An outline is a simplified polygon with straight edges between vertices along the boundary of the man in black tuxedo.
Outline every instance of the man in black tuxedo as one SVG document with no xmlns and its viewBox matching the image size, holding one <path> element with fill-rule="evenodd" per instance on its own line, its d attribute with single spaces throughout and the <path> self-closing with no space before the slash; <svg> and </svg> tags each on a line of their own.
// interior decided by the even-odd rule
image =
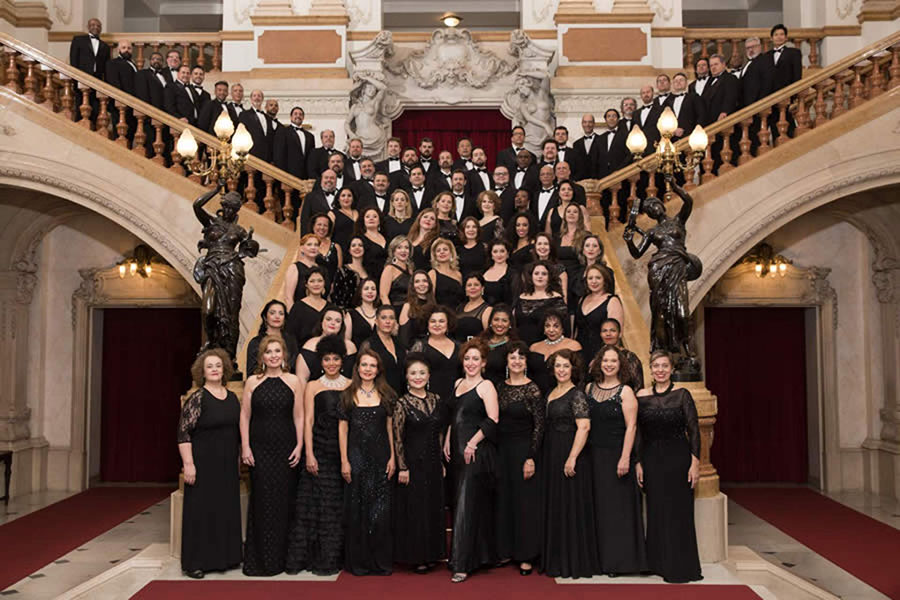
<svg viewBox="0 0 900 600">
<path fill-rule="evenodd" d="M 557 162 L 568 162 L 571 169 L 573 178 L 578 179 L 586 178 L 582 173 L 583 167 L 576 152 L 572 148 L 567 145 L 569 136 L 568 129 L 564 126 L 557 126 L 554 131 L 554 139 L 557 143 Z"/>
<path fill-rule="evenodd" d="M 264 94 L 260 89 L 254 89 L 250 93 L 251 108 L 242 112 L 239 118 L 239 122 L 244 125 L 251 136 L 253 143 L 250 154 L 266 162 L 271 162 L 274 133 L 274 128 L 269 117 L 263 110 Z M 261 200 L 260 195 L 261 188 L 257 188 L 257 198 Z M 258 181 L 262 181 L 260 176 Z"/>
<path fill-rule="evenodd" d="M 130 95 L 135 96 L 135 77 L 138 69 L 131 59 L 132 55 L 132 44 L 127 41 L 119 41 L 117 47 L 118 56 L 114 59 L 109 60 L 105 68 L 107 83 Z M 108 104 L 112 128 L 115 132 L 119 121 L 119 110 L 124 109 L 128 128 L 126 134 L 129 141 L 133 139 L 136 123 L 135 119 L 130 108 L 126 106 L 118 106 L 111 98 Z"/>
<path fill-rule="evenodd" d="M 360 169 L 360 178 L 352 182 L 347 186 L 353 190 L 356 197 L 356 206 L 353 207 L 359 209 L 359 206 L 374 203 L 374 178 L 376 171 L 375 162 L 369 158 L 362 158 L 359 163 Z"/>
<path fill-rule="evenodd" d="M 625 143 L 629 132 L 625 128 L 620 126 L 619 112 L 614 108 L 609 108 L 604 114 L 604 120 L 605 128 L 603 132 L 598 134 L 595 141 L 597 161 L 596 166 L 596 179 L 601 179 L 626 166 L 631 161 Z"/>
<path fill-rule="evenodd" d="M 452 186 L 453 160 L 452 154 L 449 151 L 445 150 L 439 153 L 438 160 L 438 168 L 429 173 L 428 179 L 433 183 L 434 188 L 438 191 L 450 190 Z"/>
<path fill-rule="evenodd" d="M 706 105 L 703 125 L 705 126 L 723 119 L 738 109 L 739 80 L 726 69 L 724 56 L 715 54 L 710 57 L 710 68 L 711 78 L 704 90 L 704 98 Z M 724 132 L 715 136 L 715 140 L 711 146 L 711 154 L 714 160 L 714 169 L 717 173 L 721 160 L 721 152 L 723 145 L 723 137 L 730 145 L 730 138 L 731 132 Z"/>
<path fill-rule="evenodd" d="M 625 130 L 626 135 L 630 132 L 636 122 L 637 100 L 632 97 L 624 97 L 620 104 L 621 114 L 618 127 Z"/>
<path fill-rule="evenodd" d="M 573 195 L 573 201 L 582 206 L 586 206 L 586 192 L 583 186 L 575 182 L 572 176 L 570 165 L 564 161 L 559 161 L 554 168 L 554 184 L 557 188 L 562 181 L 568 181 L 572 184 L 574 192 Z"/>
<path fill-rule="evenodd" d="M 302 127 L 305 114 L 301 107 L 296 106 L 291 109 L 290 116 L 291 122 L 290 126 L 278 128 L 275 132 L 273 140 L 273 162 L 276 167 L 300 179 L 306 179 L 308 171 L 307 163 L 310 152 L 315 146 L 315 141 L 313 135 Z"/>
<path fill-rule="evenodd" d="M 573 143 L 573 152 L 579 157 L 579 162 L 582 166 L 581 171 L 576 177 L 580 179 L 589 178 L 597 178 L 597 172 L 599 144 L 594 143 L 599 136 L 595 132 L 595 117 L 591 114 L 586 114 L 582 116 L 581 125 L 584 135 Z"/>
<path fill-rule="evenodd" d="M 540 231 L 544 231 L 546 227 L 548 217 L 550 213 L 558 204 L 558 198 L 557 189 L 554 183 L 554 169 L 548 164 L 541 167 L 539 173 L 540 186 L 537 192 L 531 195 L 532 199 L 532 204 L 530 210 L 537 220 Z"/>
<path fill-rule="evenodd" d="M 166 54 L 166 66 L 163 70 L 163 74 L 167 81 L 167 83 L 172 83 L 178 79 L 178 72 L 182 64 L 182 58 L 180 53 L 175 50 L 169 50 Z"/>
<path fill-rule="evenodd" d="M 425 172 L 421 164 L 414 164 L 410 170 L 409 179 L 402 188 L 406 191 L 410 198 L 410 202 L 413 216 L 417 215 L 423 208 L 427 208 L 432 206 L 432 201 L 437 192 L 434 188 L 433 183 L 427 181 Z"/>
<path fill-rule="evenodd" d="M 466 172 L 467 186 L 467 194 L 471 197 L 476 199 L 481 192 L 492 189 L 492 181 L 486 167 L 486 153 L 484 149 L 480 147 L 475 147 L 472 151 L 472 156 L 471 160 L 473 165 L 472 169 Z"/>
<path fill-rule="evenodd" d="M 537 164 L 538 168 L 547 165 L 554 167 L 558 161 L 558 146 L 556 140 L 552 138 L 547 138 L 542 143 L 542 151 L 541 156 Z"/>
<path fill-rule="evenodd" d="M 373 177 L 371 186 L 372 190 L 364 195 L 360 194 L 358 198 L 358 209 L 360 213 L 370 207 L 375 207 L 384 215 L 388 214 L 390 208 L 389 199 L 389 175 L 382 171 L 376 171 Z M 364 181 L 358 185 L 370 185 Z"/>
<path fill-rule="evenodd" d="M 436 162 L 433 158 L 434 144 L 432 139 L 424 136 L 420 141 L 418 150 L 419 156 L 419 163 L 422 167 L 424 173 L 427 177 L 432 168 L 436 168 Z"/>
<path fill-rule="evenodd" d="M 270 118 L 276 131 L 283 126 L 277 118 L 280 110 L 278 100 L 271 98 L 266 100 L 264 112 L 265 111 Z"/>
<path fill-rule="evenodd" d="M 166 112 L 178 119 L 186 123 L 193 125 L 197 124 L 198 113 L 191 94 L 189 90 L 191 69 L 186 65 L 182 65 L 178 72 L 178 78 L 173 82 L 166 86 L 164 94 L 164 103 Z"/>
<path fill-rule="evenodd" d="M 539 168 L 537 164 L 534 160 L 534 155 L 526 149 L 523 148 L 517 155 L 517 160 L 515 169 L 510 172 L 511 176 L 511 184 L 516 190 L 525 189 L 532 193 L 536 191 L 539 186 Z"/>
<path fill-rule="evenodd" d="M 693 93 L 702 98 L 703 92 L 709 81 L 709 62 L 708 58 L 701 58 L 696 61 L 694 68 L 695 80 L 688 86 L 688 91 Z"/>
<path fill-rule="evenodd" d="M 788 31 L 783 24 L 774 25 L 770 32 L 773 47 L 765 55 L 772 68 L 771 83 L 771 92 L 775 92 L 794 83 L 802 78 L 802 55 L 799 49 L 786 46 Z"/>
<path fill-rule="evenodd" d="M 511 145 L 503 149 L 498 152 L 496 164 L 505 166 L 509 174 L 515 171 L 517 163 L 517 156 L 519 152 L 523 150 L 527 151 L 524 146 L 525 136 L 525 131 L 523 127 L 519 126 L 514 126 L 511 132 Z M 536 159 L 532 153 L 532 163 Z"/>
<path fill-rule="evenodd" d="M 745 40 L 745 61 L 736 74 L 739 79 L 741 92 L 739 103 L 739 109 L 748 106 L 763 98 L 770 93 L 772 71 L 765 58 L 761 54 L 761 40 L 757 37 L 752 37 Z"/>
<path fill-rule="evenodd" d="M 466 171 L 460 169 L 456 169 L 452 172 L 450 193 L 454 195 L 455 211 L 455 215 L 458 223 L 468 216 L 478 216 L 477 208 L 475 205 L 475 198 L 467 193 L 467 178 Z"/>
<path fill-rule="evenodd" d="M 406 186 L 409 182 L 409 178 L 410 170 L 414 165 L 418 164 L 418 156 L 415 148 L 411 147 L 405 147 L 401 156 L 401 169 L 393 172 L 389 175 L 391 193 L 395 190 Z"/>
<path fill-rule="evenodd" d="M 637 111 L 635 118 L 635 125 L 640 126 L 648 142 L 646 152 L 653 152 L 653 142 L 658 140 L 658 131 L 656 127 L 656 123 L 659 115 L 654 101 L 653 90 L 652 86 L 646 85 L 640 88 L 640 97 L 642 104 Z"/>
<path fill-rule="evenodd" d="M 344 172 L 344 155 L 336 153 L 330 156 L 328 160 L 328 169 L 335 173 L 336 179 L 336 188 L 341 189 L 351 182 L 352 180 L 345 177 Z M 321 185 L 321 181 L 319 181 L 317 185 Z"/>
<path fill-rule="evenodd" d="M 241 114 L 249 109 L 243 105 L 244 89 L 240 83 L 236 83 L 231 85 L 231 98 L 228 104 L 229 115 L 234 123 L 236 128 L 239 122 Z"/>
<path fill-rule="evenodd" d="M 312 150 L 308 164 L 309 170 L 308 177 L 312 179 L 318 179 L 322 172 L 328 168 L 328 161 L 331 155 L 335 154 L 339 154 L 343 160 L 345 158 L 344 154 L 334 147 L 335 141 L 335 134 L 333 130 L 329 129 L 323 129 L 320 135 L 322 145 Z"/>
<path fill-rule="evenodd" d="M 321 179 L 321 186 L 316 188 L 311 191 L 304 197 L 297 222 L 300 226 L 300 236 L 304 235 L 311 232 L 312 216 L 319 213 L 328 213 L 333 206 L 336 194 L 336 175 L 331 171 L 326 169 L 322 174 Z"/>
<path fill-rule="evenodd" d="M 704 117 L 704 104 L 696 94 L 686 91 L 688 85 L 686 73 L 679 72 L 672 78 L 673 92 L 671 96 L 671 107 L 678 120 L 678 126 L 673 137 L 673 141 L 689 136 Z"/>
<path fill-rule="evenodd" d="M 199 119 L 199 114 L 203 109 L 211 100 L 211 95 L 203 87 L 203 83 L 205 79 L 205 72 L 202 66 L 194 66 L 191 70 L 191 77 L 190 88 Z"/>
<path fill-rule="evenodd" d="M 75 67 L 101 80 L 105 79 L 105 72 L 107 64 L 110 59 L 110 47 L 100 39 L 102 25 L 100 19 L 92 18 L 87 23 L 88 34 L 77 35 L 72 40 L 70 47 L 70 64 Z"/>
<path fill-rule="evenodd" d="M 473 148 L 472 141 L 466 137 L 458 139 L 457 146 L 457 150 L 458 158 L 453 163 L 453 170 L 461 169 L 465 171 L 472 169 L 472 165 L 471 156 Z"/>
<path fill-rule="evenodd" d="M 504 165 L 497 164 L 493 172 L 493 190 L 499 196 L 501 204 L 499 214 L 504 223 L 515 213 L 515 205 L 514 201 L 515 197 L 516 189 L 510 182 L 510 176 L 509 169 Z"/>
<path fill-rule="evenodd" d="M 163 73 L 163 55 L 158 52 L 153 52 L 150 56 L 150 66 L 135 73 L 135 97 L 161 110 L 165 110 L 164 98 L 167 81 Z M 156 135 L 156 131 L 148 117 L 144 122 L 143 130 L 145 135 L 145 147 L 147 156 L 153 156 L 153 145 Z M 166 140 L 168 133 L 168 128 L 163 127 L 163 139 Z"/>
<path fill-rule="evenodd" d="M 229 89 L 228 82 L 223 80 L 215 82 L 214 89 L 214 97 L 205 103 L 199 114 L 197 126 L 201 129 L 215 136 L 214 126 L 222 111 L 228 114 L 227 98 Z"/>
<path fill-rule="evenodd" d="M 387 140 L 386 146 L 387 150 L 387 158 L 375 164 L 376 170 L 389 174 L 402 168 L 401 154 L 402 142 L 398 137 L 392 137 Z"/>
<path fill-rule="evenodd" d="M 350 181 L 358 180 L 361 176 L 361 171 L 360 164 L 363 158 L 363 146 L 362 141 L 358 138 L 353 138 L 348 141 L 348 148 L 345 172 L 345 176 Z"/>
</svg>

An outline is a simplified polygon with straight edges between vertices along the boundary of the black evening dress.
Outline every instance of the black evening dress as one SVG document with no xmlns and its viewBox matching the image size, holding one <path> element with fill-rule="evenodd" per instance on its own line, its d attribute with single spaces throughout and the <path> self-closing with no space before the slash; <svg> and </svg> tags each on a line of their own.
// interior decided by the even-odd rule
<svg viewBox="0 0 900 600">
<path fill-rule="evenodd" d="M 357 348 L 361 347 L 362 343 L 372 336 L 373 332 L 373 325 L 363 316 L 358 308 L 353 308 L 349 313 L 352 325 L 351 334 L 351 340 Z"/>
<path fill-rule="evenodd" d="M 244 549 L 243 574 L 250 576 L 271 576 L 285 571 L 288 537 L 293 518 L 297 483 L 297 468 L 291 468 L 288 459 L 297 444 L 296 432 L 293 417 L 294 391 L 279 377 L 268 377 L 253 390 L 251 399 L 250 444 L 255 464 L 250 470 L 250 492 Z"/>
<path fill-rule="evenodd" d="M 690 392 L 682 387 L 662 393 L 638 398 L 638 425 L 640 433 L 639 457 L 643 468 L 646 499 L 647 536 L 646 541 L 647 563 L 650 571 L 673 583 L 683 583 L 702 579 L 694 521 L 694 494 L 687 477 L 692 456 L 699 458 L 700 448 L 700 434 L 696 408 Z"/>
<path fill-rule="evenodd" d="M 253 374 L 257 364 L 258 359 L 259 345 L 265 335 L 261 334 L 251 339 L 248 343 L 247 350 L 247 358 L 246 367 L 248 374 Z M 285 335 L 284 340 L 287 346 L 287 351 L 288 355 L 287 360 L 288 370 L 293 372 L 298 354 L 298 347 L 294 336 L 290 335 Z"/>
<path fill-rule="evenodd" d="M 189 396 L 182 409 L 177 438 L 179 444 L 190 443 L 197 476 L 194 485 L 184 485 L 181 556 L 182 569 L 186 572 L 197 571 L 224 571 L 238 566 L 241 561 L 241 516 L 238 462 L 240 454 L 240 438 L 239 425 L 240 405 L 236 395 L 229 390 L 224 400 L 218 399 L 204 387 Z"/>
<path fill-rule="evenodd" d="M 407 236 L 414 221 L 412 218 L 408 218 L 401 222 L 389 215 L 385 215 L 383 228 L 385 239 L 389 242 L 398 236 Z"/>
<path fill-rule="evenodd" d="M 569 295 L 569 302 L 570 310 L 574 312 L 580 300 L 589 293 L 585 279 L 586 266 L 579 264 L 572 269 L 568 275 Z M 615 295 L 615 278 L 613 270 L 601 262 L 600 265 L 608 274 L 612 283 L 612 290 L 606 290 Z"/>
<path fill-rule="evenodd" d="M 305 459 L 300 464 L 301 471 L 295 498 L 295 519 L 290 532 L 286 568 L 288 572 L 309 571 L 319 575 L 333 575 L 341 569 L 343 544 L 343 484 L 338 436 L 338 414 L 341 390 L 323 389 L 314 396 L 313 453 L 318 464 L 318 475 L 314 476 L 305 470 Z"/>
<path fill-rule="evenodd" d="M 484 331 L 484 327 L 482 319 L 484 312 L 491 307 L 483 300 L 482 303 L 468 311 L 464 311 L 465 303 L 460 305 L 456 310 L 457 322 L 456 328 L 453 335 L 454 339 L 462 343 L 480 334 Z"/>
<path fill-rule="evenodd" d="M 635 353 L 627 349 L 619 347 L 625 357 L 627 363 L 633 377 L 632 383 L 630 384 L 636 392 L 644 388 L 644 376 L 642 362 Z"/>
<path fill-rule="evenodd" d="M 497 551 L 501 559 L 510 559 L 517 562 L 532 562 L 540 555 L 541 539 L 541 494 L 539 454 L 544 432 L 545 405 L 542 394 L 534 381 L 521 385 L 509 385 L 504 382 L 500 384 L 498 391 L 499 415 L 497 443 L 498 453 L 498 482 L 496 502 Z M 523 477 L 523 465 L 529 458 L 535 462 L 535 474 L 526 481 Z"/>
<path fill-rule="evenodd" d="M 385 268 L 390 268 L 393 270 L 401 271 L 399 275 L 393 279 L 388 291 L 388 296 L 389 302 L 394 308 L 395 312 L 395 316 L 399 317 L 402 306 L 406 301 L 411 276 L 409 272 L 393 264 L 388 264 Z"/>
<path fill-rule="evenodd" d="M 389 351 L 379 336 L 376 331 L 365 343 L 378 354 L 383 364 L 385 380 L 394 391 L 398 397 L 404 394 L 407 388 L 405 374 L 405 366 L 406 348 L 397 337 L 393 337 L 394 351 L 394 355 Z"/>
<path fill-rule="evenodd" d="M 527 358 L 527 371 L 528 375 L 538 386 L 545 398 L 556 384 L 556 382 L 550 369 L 546 363 L 548 356 L 546 357 L 539 352 L 529 351 Z"/>
<path fill-rule="evenodd" d="M 338 270 L 338 252 L 336 243 L 332 240 L 327 253 L 323 254 L 321 252 L 317 255 L 316 260 L 317 265 L 323 269 L 326 273 L 326 278 L 325 293 L 322 295 L 327 298 L 330 292 L 330 289 Z"/>
<path fill-rule="evenodd" d="M 438 219 L 437 222 L 438 223 L 439 237 L 449 240 L 455 244 L 459 244 L 459 234 L 458 225 L 456 220 L 452 220 Z"/>
<path fill-rule="evenodd" d="M 412 258 L 415 270 L 423 270 L 427 271 L 431 268 L 430 257 L 430 249 L 426 248 L 424 250 L 421 246 L 417 245 L 413 247 Z"/>
<path fill-rule="evenodd" d="M 481 567 L 492 566 L 497 563 L 494 505 L 497 465 L 495 442 L 496 434 L 496 423 L 488 417 L 482 398 L 478 394 L 476 387 L 455 398 L 456 408 L 451 431 L 451 447 L 453 470 L 455 482 L 455 495 L 451 549 L 449 564 L 450 570 L 455 573 L 469 573 Z M 471 438 L 480 429 L 485 437 L 477 446 L 474 461 L 469 464 L 465 463 L 464 453 L 465 447 Z"/>
<path fill-rule="evenodd" d="M 465 300 L 463 285 L 454 278 L 435 270 L 435 282 L 434 291 L 435 299 L 438 304 L 446 306 L 452 309 L 456 307 Z"/>
<path fill-rule="evenodd" d="M 487 253 L 485 245 L 479 241 L 470 248 L 463 245 L 458 248 L 458 258 L 459 268 L 465 283 L 465 278 L 472 273 L 484 273 L 487 257 Z"/>
<path fill-rule="evenodd" d="M 585 366 L 590 363 L 604 344 L 601 334 L 602 323 L 607 319 L 609 302 L 616 296 L 610 295 L 603 302 L 586 314 L 583 310 L 583 298 L 578 304 L 575 314 L 575 321 L 576 339 L 581 345 Z"/>
<path fill-rule="evenodd" d="M 338 209 L 331 209 L 334 216 L 334 221 L 332 234 L 332 238 L 334 242 L 340 245 L 345 254 L 349 247 L 350 241 L 354 235 L 356 221 Z"/>
<path fill-rule="evenodd" d="M 508 377 L 506 373 L 507 367 L 508 341 L 496 344 L 489 344 L 489 349 L 484 372 L 484 377 L 493 383 L 495 387 L 499 389 L 499 385 Z"/>
<path fill-rule="evenodd" d="M 362 237 L 364 248 L 363 265 L 368 276 L 376 282 L 379 282 L 388 257 L 387 248 L 373 241 L 364 235 Z"/>
<path fill-rule="evenodd" d="M 436 394 L 427 391 L 424 399 L 408 393 L 401 396 L 394 406 L 393 423 L 397 471 L 409 470 L 409 485 L 396 484 L 394 493 L 393 534 L 394 561 L 410 565 L 425 565 L 443 560 L 446 556 L 446 519 L 444 511 L 444 497 L 442 455 L 442 434 L 446 429 L 448 418 L 445 405 Z"/>
<path fill-rule="evenodd" d="M 536 299 L 527 299 L 519 297 L 515 303 L 513 311 L 516 327 L 520 339 L 529 346 L 543 339 L 544 335 L 542 326 L 543 314 L 550 309 L 554 309 L 565 315 L 566 311 L 566 305 L 562 296 L 553 296 L 548 298 Z M 568 336 L 568 319 L 565 319 L 564 330 Z"/>
<path fill-rule="evenodd" d="M 409 314 L 407 322 L 399 326 L 398 331 L 398 336 L 401 341 L 406 347 L 410 347 L 427 336 L 427 323 L 424 323 L 424 316 L 417 318 Z"/>
<path fill-rule="evenodd" d="M 484 299 L 492 306 L 499 304 L 506 304 L 511 306 L 513 298 L 512 283 L 512 269 L 508 264 L 506 271 L 497 281 L 491 281 L 485 280 L 484 291 Z"/>
<path fill-rule="evenodd" d="M 340 307 L 348 310 L 353 308 L 353 303 L 356 292 L 361 280 L 359 274 L 347 265 L 345 265 L 337 271 L 333 285 L 331 289 L 331 301 Z"/>
<path fill-rule="evenodd" d="M 530 243 L 519 249 L 513 251 L 508 260 L 508 264 L 513 268 L 514 272 L 520 275 L 524 272 L 526 266 L 532 262 L 532 252 L 534 248 L 534 243 Z"/>
<path fill-rule="evenodd" d="M 488 244 L 496 238 L 503 238 L 504 230 L 502 218 L 498 216 L 491 221 L 480 226 L 480 241 L 484 244 Z"/>
<path fill-rule="evenodd" d="M 303 361 L 309 373 L 308 381 L 312 381 L 323 376 L 324 371 L 321 365 L 321 358 L 315 350 L 305 348 L 301 348 L 298 355 L 298 359 Z M 355 365 L 357 353 L 352 353 L 343 357 L 343 362 L 341 370 L 342 374 L 348 377 L 352 377 L 352 372 Z"/>
<path fill-rule="evenodd" d="M 347 446 L 347 454 L 351 467 L 351 482 L 345 486 L 344 503 L 344 569 L 354 575 L 390 575 L 392 571 L 392 539 L 391 484 L 385 471 L 391 454 L 387 429 L 388 412 L 383 405 L 369 407 L 355 406 L 348 412 L 342 408 L 338 418 L 348 421 L 349 426 Z"/>
<path fill-rule="evenodd" d="M 562 264 L 568 276 L 570 282 L 580 266 L 578 253 L 575 247 L 558 245 L 557 247 L 558 259 L 559 263 Z M 569 288 L 571 291 L 571 283 Z M 557 244 L 559 243 L 557 239 Z"/>
<path fill-rule="evenodd" d="M 410 351 L 423 353 L 430 367 L 430 373 L 429 390 L 437 394 L 447 407 L 451 415 L 455 412 L 455 398 L 453 392 L 453 383 L 461 376 L 461 364 L 458 355 L 460 345 L 454 341 L 454 347 L 449 357 L 444 355 L 441 351 L 428 344 L 427 338 L 413 345 Z"/>
<path fill-rule="evenodd" d="M 601 572 L 607 574 L 623 574 L 638 573 L 646 570 L 646 560 L 641 492 L 636 479 L 634 454 L 632 453 L 628 474 L 618 478 L 617 469 L 625 438 L 626 425 L 622 409 L 621 385 L 606 390 L 592 383 L 588 386 L 591 424 L 588 444 L 592 462 L 594 510 Z"/>
<path fill-rule="evenodd" d="M 294 338 L 295 343 L 297 347 L 301 347 L 309 338 L 313 336 L 312 332 L 321 320 L 322 313 L 327 305 L 327 303 L 323 305 L 322 310 L 317 310 L 301 299 L 300 301 L 295 302 L 289 314 L 285 328 L 285 332 Z"/>
<path fill-rule="evenodd" d="M 576 419 L 589 418 L 589 409 L 585 394 L 574 387 L 561 396 L 547 404 L 543 458 L 541 469 L 543 481 L 543 541 L 541 555 L 542 571 L 550 576 L 571 578 L 590 577 L 599 572 L 599 562 L 594 513 L 590 455 L 586 445 L 576 460 L 574 477 L 565 477 L 564 466 L 569 456 L 576 433 Z"/>
</svg>

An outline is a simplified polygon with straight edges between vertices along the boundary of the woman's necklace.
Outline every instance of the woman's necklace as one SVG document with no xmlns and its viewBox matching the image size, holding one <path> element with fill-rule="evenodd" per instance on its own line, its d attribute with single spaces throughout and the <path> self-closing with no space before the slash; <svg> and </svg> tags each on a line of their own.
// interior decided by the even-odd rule
<svg viewBox="0 0 900 600">
<path fill-rule="evenodd" d="M 554 346 L 559 344 L 565 339 L 564 336 L 560 336 L 559 338 L 553 341 L 549 340 L 549 338 L 545 338 L 544 343 L 549 346 Z"/>
<path fill-rule="evenodd" d="M 321 382 L 322 386 L 329 389 L 343 389 L 348 385 L 349 380 L 345 375 L 339 374 L 336 378 L 322 377 Z"/>
<path fill-rule="evenodd" d="M 660 392 L 657 391 L 657 385 L 655 382 L 653 385 L 653 396 L 662 396 L 667 394 L 673 390 L 674 386 L 674 382 L 670 381 L 668 386 L 666 387 L 664 391 Z"/>
<path fill-rule="evenodd" d="M 376 314 L 376 310 L 373 310 L 371 315 L 365 313 L 364 306 L 362 303 L 359 308 L 360 309 L 360 313 L 368 320 L 372 320 L 375 318 Z"/>
<path fill-rule="evenodd" d="M 361 385 L 358 389 L 361 393 L 365 395 L 367 399 L 369 399 L 374 395 L 375 391 L 375 386 L 373 386 L 371 390 L 366 390 Z"/>
<path fill-rule="evenodd" d="M 489 348 L 495 348 L 508 342 L 508 337 L 504 335 L 505 336 L 492 336 L 491 342 L 489 344 Z"/>
</svg>

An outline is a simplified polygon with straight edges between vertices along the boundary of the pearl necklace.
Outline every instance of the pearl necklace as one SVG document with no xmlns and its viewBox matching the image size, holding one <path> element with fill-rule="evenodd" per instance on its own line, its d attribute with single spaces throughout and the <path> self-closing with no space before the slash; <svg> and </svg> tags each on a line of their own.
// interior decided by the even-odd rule
<svg viewBox="0 0 900 600">
<path fill-rule="evenodd" d="M 560 344 L 565 338 L 562 335 L 561 337 L 554 341 L 548 340 L 550 339 L 545 338 L 544 343 L 547 345 L 552 346 Z"/>
<path fill-rule="evenodd" d="M 334 378 L 322 377 L 321 382 L 322 386 L 328 389 L 343 389 L 348 385 L 349 379 L 341 373 L 338 377 Z"/>
</svg>

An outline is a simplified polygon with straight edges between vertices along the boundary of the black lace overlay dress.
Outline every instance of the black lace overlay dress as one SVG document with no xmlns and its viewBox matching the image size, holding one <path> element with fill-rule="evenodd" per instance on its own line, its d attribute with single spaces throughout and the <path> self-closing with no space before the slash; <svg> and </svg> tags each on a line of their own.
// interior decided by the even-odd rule
<svg viewBox="0 0 900 600">
<path fill-rule="evenodd" d="M 342 519 L 344 498 L 338 435 L 338 413 L 341 391 L 324 389 L 314 397 L 313 453 L 318 464 L 318 476 L 312 475 L 305 468 L 305 458 L 300 465 L 301 471 L 295 499 L 295 519 L 290 532 L 286 568 L 288 572 L 309 571 L 319 575 L 331 575 L 337 573 L 342 567 L 343 535 Z"/>
<path fill-rule="evenodd" d="M 469 311 L 464 311 L 465 303 L 456 308 L 457 325 L 453 335 L 454 339 L 462 343 L 473 337 L 477 336 L 484 331 L 484 327 L 482 319 L 484 312 L 490 308 L 487 302 L 482 301 L 482 303 Z"/>
<path fill-rule="evenodd" d="M 632 387 L 636 392 L 644 388 L 644 376 L 642 363 L 638 356 L 633 352 L 624 348 L 620 348 L 624 356 L 633 377 Z"/>
<path fill-rule="evenodd" d="M 628 474 L 618 478 L 617 469 L 625 437 L 626 426 L 622 408 L 622 385 L 609 389 L 601 388 L 592 383 L 588 386 L 591 426 L 588 443 L 592 462 L 594 508 L 601 573 L 616 574 L 638 573 L 646 570 L 646 559 L 641 492 L 636 479 L 634 454 L 631 460 Z"/>
<path fill-rule="evenodd" d="M 694 494 L 687 477 L 692 455 L 699 458 L 700 448 L 700 434 L 696 408 L 690 392 L 682 387 L 662 393 L 638 398 L 638 425 L 640 433 L 639 458 L 643 467 L 647 510 L 646 542 L 647 562 L 650 571 L 661 576 L 668 582 L 681 583 L 702 579 L 694 521 Z"/>
<path fill-rule="evenodd" d="M 238 566 L 241 561 L 241 516 L 238 462 L 240 454 L 240 437 L 239 426 L 240 404 L 236 395 L 229 390 L 224 401 L 217 398 L 204 388 L 195 392 L 185 401 L 179 423 L 177 439 L 179 444 L 190 443 L 197 476 L 194 485 L 185 484 L 182 523 L 181 562 L 183 571 L 224 571 Z"/>
<path fill-rule="evenodd" d="M 482 567 L 493 566 L 497 561 L 494 506 L 497 469 L 497 461 L 495 444 L 496 432 L 496 423 L 488 417 L 482 398 L 478 395 L 477 386 L 463 394 L 455 397 L 456 408 L 451 431 L 451 462 L 453 466 L 455 495 L 452 538 L 449 565 L 451 572 L 469 573 Z M 478 444 L 474 461 L 469 464 L 465 463 L 464 453 L 466 444 L 480 428 L 485 438 Z"/>
<path fill-rule="evenodd" d="M 274 576 L 285 570 L 288 539 L 294 511 L 298 473 L 296 468 L 291 468 L 288 459 L 297 443 L 293 414 L 294 392 L 280 377 L 268 377 L 253 390 L 251 399 L 250 444 L 255 464 L 250 470 L 250 492 L 244 549 L 243 574 L 250 576 Z"/>
<path fill-rule="evenodd" d="M 543 481 L 543 519 L 544 529 L 541 559 L 543 572 L 553 577 L 590 577 L 599 572 L 599 563 L 594 512 L 590 454 L 586 445 L 576 460 L 574 477 L 565 477 L 564 466 L 572 447 L 576 431 L 576 419 L 589 417 L 589 409 L 585 393 L 573 387 L 563 395 L 547 404 L 543 458 L 541 469 Z"/>
<path fill-rule="evenodd" d="M 393 534 L 394 561 L 414 566 L 435 563 L 446 558 L 446 519 L 444 511 L 444 493 L 442 457 L 442 434 L 446 429 L 448 418 L 445 405 L 435 393 L 427 392 L 424 399 L 408 393 L 401 396 L 394 406 L 393 422 L 397 471 L 409 470 L 409 485 L 396 484 L 394 493 Z"/>
<path fill-rule="evenodd" d="M 465 283 L 465 279 L 469 274 L 484 271 L 487 259 L 487 253 L 485 245 L 479 241 L 470 248 L 463 245 L 458 248 L 458 256 L 459 268 Z"/>
<path fill-rule="evenodd" d="M 456 307 L 465 300 L 465 295 L 463 287 L 461 283 L 455 279 L 438 271 L 435 271 L 435 281 L 434 292 L 437 303 L 450 307 Z"/>
<path fill-rule="evenodd" d="M 601 325 L 607 319 L 609 302 L 616 296 L 610 295 L 599 305 L 586 314 L 583 310 L 583 298 L 578 304 L 575 314 L 575 321 L 576 339 L 581 345 L 585 365 L 589 364 L 596 354 L 604 344 L 601 335 Z"/>
<path fill-rule="evenodd" d="M 511 306 L 513 300 L 512 281 L 512 268 L 508 265 L 506 272 L 497 281 L 489 281 L 485 280 L 484 291 L 484 299 L 492 306 L 499 304 L 506 304 Z"/>
<path fill-rule="evenodd" d="M 498 453 L 498 482 L 496 500 L 496 517 L 497 549 L 500 558 L 521 562 L 531 562 L 540 555 L 541 539 L 541 492 L 539 455 L 544 432 L 545 409 L 543 396 L 534 381 L 521 385 L 512 385 L 501 383 L 498 390 L 499 415 L 497 443 Z M 523 477 L 523 465 L 528 458 L 535 461 L 535 474 L 526 481 Z"/>
<path fill-rule="evenodd" d="M 525 299 L 520 297 L 516 300 L 513 310 L 513 314 L 520 339 L 530 346 L 544 338 L 542 323 L 544 313 L 549 309 L 553 309 L 565 314 L 566 310 L 565 300 L 560 295 L 547 298 L 537 299 Z M 568 337 L 568 319 L 564 324 L 564 331 Z"/>
<path fill-rule="evenodd" d="M 345 486 L 344 503 L 344 569 L 354 575 L 390 575 L 392 571 L 392 535 L 391 482 L 387 479 L 386 468 L 391 453 L 387 431 L 388 412 L 383 405 L 369 407 L 355 406 L 348 412 L 341 407 L 338 418 L 349 422 L 347 453 L 351 468 L 351 482 Z"/>
<path fill-rule="evenodd" d="M 480 236 L 480 241 L 484 244 L 488 244 L 496 238 L 502 238 L 504 234 L 504 228 L 502 218 L 498 216 L 487 224 L 481 225 Z"/>
</svg>

